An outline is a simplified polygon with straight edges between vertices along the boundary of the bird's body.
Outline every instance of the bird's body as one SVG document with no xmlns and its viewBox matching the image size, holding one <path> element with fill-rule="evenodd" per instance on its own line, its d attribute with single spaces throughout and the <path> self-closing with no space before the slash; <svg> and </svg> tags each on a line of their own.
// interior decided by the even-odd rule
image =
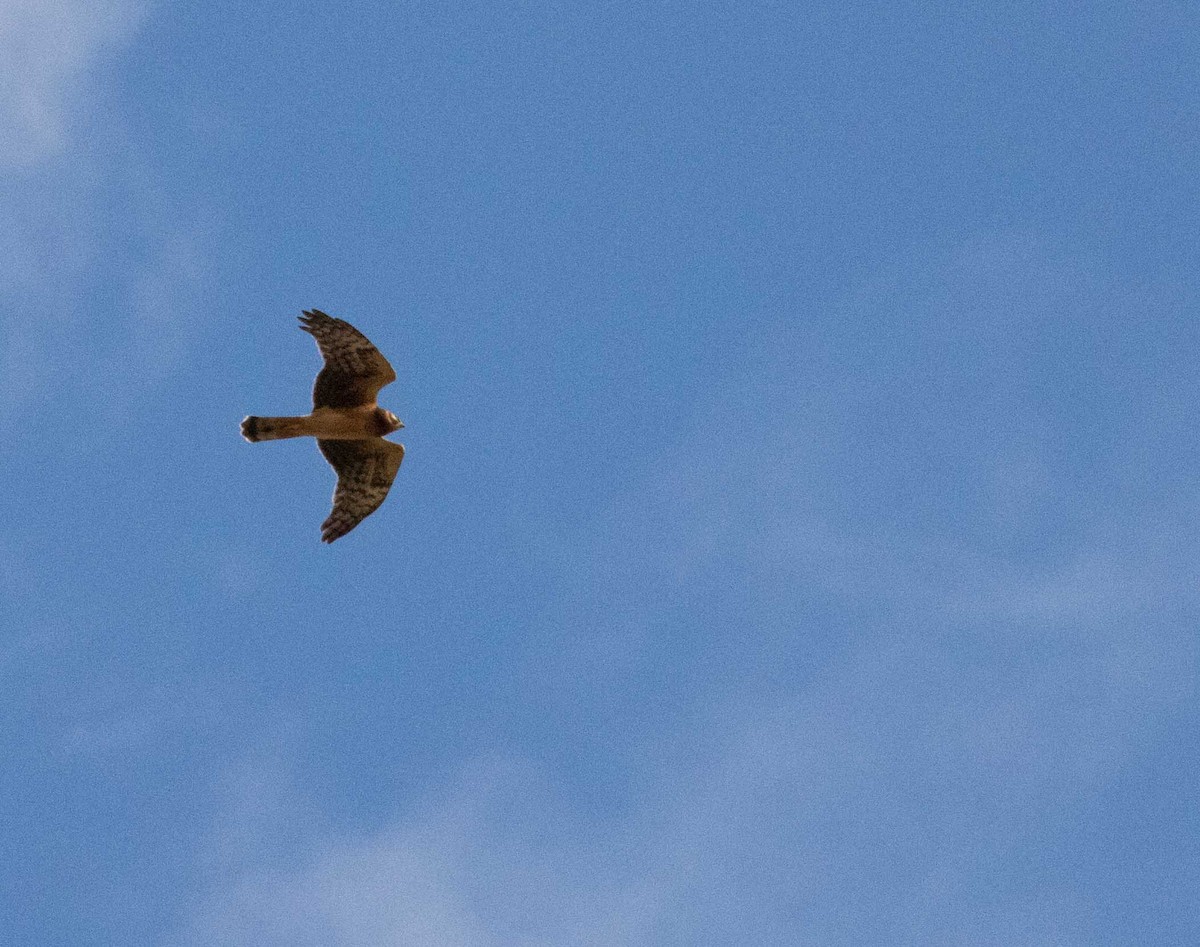
<svg viewBox="0 0 1200 947">
<path fill-rule="evenodd" d="M 309 415 L 280 417 L 250 416 L 242 422 L 242 435 L 251 442 L 309 436 L 331 440 L 354 440 L 383 436 L 395 430 L 382 410 L 373 404 L 352 408 L 316 408 Z"/>
<path fill-rule="evenodd" d="M 301 328 L 313 335 L 326 362 L 316 380 L 313 392 L 314 409 L 309 415 L 280 417 L 248 416 L 241 424 L 242 437 L 251 442 L 309 436 L 315 437 L 322 454 L 339 475 L 332 512 L 322 526 L 322 540 L 329 543 L 346 534 L 384 501 L 404 456 L 403 445 L 388 441 L 383 437 L 405 426 L 394 414 L 376 405 L 377 392 L 396 378 L 395 372 L 379 351 L 349 323 L 313 309 L 301 316 Z"/>
</svg>

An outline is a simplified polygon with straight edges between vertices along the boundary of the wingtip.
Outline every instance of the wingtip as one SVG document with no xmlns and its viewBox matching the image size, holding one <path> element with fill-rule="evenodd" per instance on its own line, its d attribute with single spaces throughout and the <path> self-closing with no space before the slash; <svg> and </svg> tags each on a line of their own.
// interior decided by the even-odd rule
<svg viewBox="0 0 1200 947">
<path fill-rule="evenodd" d="M 318 309 L 303 310 L 303 315 L 298 317 L 301 329 L 312 334 L 316 325 L 326 320 L 333 321 L 331 317 L 324 312 Z"/>
<path fill-rule="evenodd" d="M 321 542 L 329 544 L 347 534 L 349 530 L 341 528 L 340 524 L 333 522 L 333 516 L 330 516 L 321 526 Z"/>
</svg>

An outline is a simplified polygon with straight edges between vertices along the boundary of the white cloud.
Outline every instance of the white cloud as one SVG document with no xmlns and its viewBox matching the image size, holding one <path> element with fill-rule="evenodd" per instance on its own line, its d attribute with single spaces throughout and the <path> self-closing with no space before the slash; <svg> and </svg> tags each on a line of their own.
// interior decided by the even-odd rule
<svg viewBox="0 0 1200 947">
<path fill-rule="evenodd" d="M 1077 605 L 1053 609 L 1055 628 L 1027 622 L 1028 604 L 1020 594 L 992 612 L 995 631 L 914 625 L 882 650 L 866 646 L 840 661 L 796 699 L 720 705 L 700 728 L 699 758 L 691 767 L 668 764 L 642 778 L 656 789 L 628 810 L 626 818 L 591 823 L 556 794 L 549 775 L 510 765 L 475 770 L 388 830 L 369 838 L 332 841 L 300 864 L 247 867 L 217 886 L 174 945 L 438 945 L 711 943 L 715 944 L 1008 943 L 1084 943 L 1087 907 L 1065 878 L 1057 891 L 987 895 L 988 878 L 1004 871 L 1010 848 L 1039 834 L 1046 818 L 1091 794 L 1142 744 L 1194 683 L 1194 647 L 1182 634 L 1141 632 L 1145 598 L 1078 600 L 1078 571 L 1057 586 L 1049 580 L 1037 593 Z M 1104 585 L 1114 577 L 1103 569 L 1084 580 Z"/>
<path fill-rule="evenodd" d="M 0 255 L 6 260 L 6 278 L 0 290 L 0 422 L 11 422 L 29 407 L 43 402 L 51 384 L 73 401 L 84 391 L 93 410 L 120 411 L 137 387 L 161 381 L 183 352 L 193 320 L 186 315 L 204 280 L 206 227 L 197 208 L 187 208 L 163 186 L 163 175 L 125 131 L 122 99 L 115 94 L 108 67 L 117 65 L 119 53 L 135 40 L 145 7 L 139 2 L 0 0 Z"/>
<path fill-rule="evenodd" d="M 218 947 L 222 945 L 292 945 L 296 947 L 329 947 L 333 945 L 442 944 L 480 944 L 488 942 L 457 886 L 462 865 L 452 862 L 454 839 L 382 838 L 360 846 L 328 851 L 304 873 L 257 872 L 238 881 L 200 914 L 191 931 L 177 942 Z"/>
<path fill-rule="evenodd" d="M 0 167 L 25 168 L 61 153 L 67 146 L 79 111 L 95 107 L 99 102 L 89 86 L 89 73 L 113 50 L 129 40 L 142 17 L 142 4 L 121 0 L 0 0 Z"/>
</svg>

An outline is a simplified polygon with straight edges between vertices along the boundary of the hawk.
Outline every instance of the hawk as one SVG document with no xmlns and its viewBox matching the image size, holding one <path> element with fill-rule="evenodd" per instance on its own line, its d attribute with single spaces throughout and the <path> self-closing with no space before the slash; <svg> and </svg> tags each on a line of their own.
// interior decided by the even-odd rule
<svg viewBox="0 0 1200 947">
<path fill-rule="evenodd" d="M 309 436 L 317 438 L 317 447 L 337 474 L 332 511 L 322 526 L 322 542 L 330 543 L 345 535 L 383 503 L 404 458 L 404 445 L 385 440 L 385 436 L 405 426 L 394 414 L 376 405 L 378 390 L 396 380 L 396 374 L 386 359 L 364 335 L 347 322 L 314 309 L 300 316 L 300 328 L 313 336 L 325 361 L 313 387 L 313 410 L 309 415 L 290 417 L 247 416 L 241 423 L 241 434 L 248 442 Z"/>
</svg>

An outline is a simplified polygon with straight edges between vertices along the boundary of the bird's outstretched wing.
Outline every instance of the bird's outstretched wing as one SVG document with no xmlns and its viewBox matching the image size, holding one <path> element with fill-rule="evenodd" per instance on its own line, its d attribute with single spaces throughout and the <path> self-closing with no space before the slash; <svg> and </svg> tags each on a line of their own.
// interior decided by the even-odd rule
<svg viewBox="0 0 1200 947">
<path fill-rule="evenodd" d="M 317 444 L 322 454 L 338 474 L 338 479 L 333 498 L 332 512 L 322 525 L 322 541 L 330 543 L 349 532 L 383 503 L 396 476 L 404 456 L 404 446 L 379 438 L 364 440 L 318 440 Z"/>
<path fill-rule="evenodd" d="M 396 380 L 396 374 L 387 360 L 365 336 L 348 323 L 315 309 L 304 312 L 300 318 L 301 328 L 313 336 L 326 363 L 316 378 L 313 393 L 314 408 L 328 407 L 347 408 L 373 404 L 380 389 Z"/>
</svg>

